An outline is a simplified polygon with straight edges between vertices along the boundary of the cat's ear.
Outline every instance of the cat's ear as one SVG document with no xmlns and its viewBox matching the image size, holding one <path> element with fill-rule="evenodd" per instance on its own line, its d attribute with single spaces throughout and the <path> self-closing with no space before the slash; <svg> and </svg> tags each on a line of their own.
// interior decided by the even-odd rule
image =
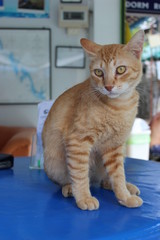
<svg viewBox="0 0 160 240">
<path fill-rule="evenodd" d="M 131 51 L 138 59 L 140 59 L 143 48 L 144 36 L 144 32 L 143 30 L 139 30 L 131 39 L 127 44 L 126 46 L 127 50 Z"/>
<path fill-rule="evenodd" d="M 83 38 L 80 40 L 80 42 L 81 44 L 86 53 L 89 54 L 90 57 L 95 57 L 97 53 L 101 48 L 102 46 L 95 43 L 87 39 Z"/>
</svg>

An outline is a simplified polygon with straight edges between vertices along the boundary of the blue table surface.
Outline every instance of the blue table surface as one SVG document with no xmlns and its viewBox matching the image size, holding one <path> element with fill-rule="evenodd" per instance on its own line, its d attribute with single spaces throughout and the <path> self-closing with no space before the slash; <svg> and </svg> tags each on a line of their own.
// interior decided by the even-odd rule
<svg viewBox="0 0 160 240">
<path fill-rule="evenodd" d="M 133 239 L 138 240 L 155 239 L 160 240 L 160 163 L 156 162 L 131 159 L 126 159 L 125 165 L 127 180 L 137 185 L 141 191 L 141 196 L 145 202 L 140 208 L 130 209 L 126 208 L 118 204 L 113 192 L 95 187 L 91 187 L 92 194 L 99 199 L 100 207 L 98 211 L 83 211 L 78 209 L 73 198 L 66 198 L 62 197 L 61 191 L 60 187 L 49 180 L 43 170 L 29 170 L 29 158 L 16 158 L 14 168 L 7 170 L 0 170 L 0 240 L 6 240 L 10 239 L 19 240 L 33 240 L 68 239 L 73 240 L 84 239 L 106 239 L 110 240 L 114 239 L 118 240 Z"/>
</svg>

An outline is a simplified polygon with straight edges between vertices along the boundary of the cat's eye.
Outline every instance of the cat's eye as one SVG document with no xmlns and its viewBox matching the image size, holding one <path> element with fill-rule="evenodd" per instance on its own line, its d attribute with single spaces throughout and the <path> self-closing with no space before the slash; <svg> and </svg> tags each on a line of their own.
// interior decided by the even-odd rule
<svg viewBox="0 0 160 240">
<path fill-rule="evenodd" d="M 102 70 L 100 69 L 95 69 L 94 71 L 95 75 L 99 77 L 103 77 L 103 75 L 104 75 Z"/>
<path fill-rule="evenodd" d="M 116 73 L 118 74 L 122 74 L 126 71 L 126 67 L 124 66 L 119 66 L 118 68 L 117 66 Z"/>
</svg>

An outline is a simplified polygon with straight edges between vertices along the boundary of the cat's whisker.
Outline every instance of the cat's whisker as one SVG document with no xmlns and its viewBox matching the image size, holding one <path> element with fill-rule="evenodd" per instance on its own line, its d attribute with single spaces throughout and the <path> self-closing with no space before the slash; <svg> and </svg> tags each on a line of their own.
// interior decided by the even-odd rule
<svg viewBox="0 0 160 240">
<path fill-rule="evenodd" d="M 94 98 L 95 100 L 98 96 L 99 99 L 102 95 L 102 93 L 98 90 L 95 88 L 91 88 L 93 89 L 89 91 L 86 97 L 87 97 L 88 100 L 92 100 Z"/>
</svg>

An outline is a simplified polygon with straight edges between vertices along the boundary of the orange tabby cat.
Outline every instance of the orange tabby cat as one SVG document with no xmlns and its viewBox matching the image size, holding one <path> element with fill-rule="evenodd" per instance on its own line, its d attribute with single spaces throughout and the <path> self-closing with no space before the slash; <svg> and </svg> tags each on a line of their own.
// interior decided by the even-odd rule
<svg viewBox="0 0 160 240">
<path fill-rule="evenodd" d="M 49 178 L 62 186 L 62 194 L 66 197 L 73 195 L 79 208 L 86 210 L 93 210 L 99 208 L 99 203 L 97 199 L 91 195 L 90 186 L 93 182 L 99 182 L 101 186 L 107 189 L 113 189 L 119 203 L 127 207 L 137 207 L 141 206 L 143 202 L 141 198 L 137 196 L 140 192 L 138 188 L 132 184 L 126 182 L 125 177 L 123 160 L 125 152 L 125 143 L 130 131 L 136 115 L 139 97 L 135 89 L 140 81 L 142 72 L 141 59 L 140 61 L 144 37 L 144 33 L 140 30 L 132 38 L 127 45 L 115 44 L 102 46 L 86 39 L 81 39 L 81 45 L 91 58 L 89 79 L 73 87 L 65 92 L 56 100 L 51 109 L 45 123 L 42 136 L 43 140 L 44 154 L 44 168 Z"/>
</svg>

